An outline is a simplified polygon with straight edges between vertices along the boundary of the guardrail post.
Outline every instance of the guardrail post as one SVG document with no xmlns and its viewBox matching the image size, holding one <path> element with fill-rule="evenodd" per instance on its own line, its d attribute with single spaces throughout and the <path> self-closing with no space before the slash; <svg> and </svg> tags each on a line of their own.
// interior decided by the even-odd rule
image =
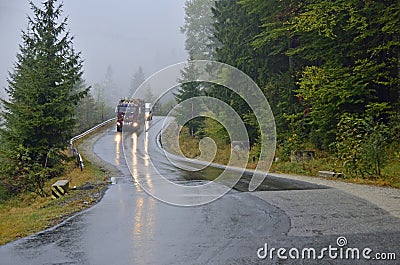
<svg viewBox="0 0 400 265">
<path fill-rule="evenodd" d="M 74 143 L 75 141 L 80 139 L 91 133 L 104 126 L 116 120 L 116 118 L 112 118 L 92 128 L 77 136 L 73 137 L 70 141 L 70 150 L 72 151 L 72 155 L 75 155 L 76 157 L 76 166 L 79 167 L 82 172 L 84 167 L 83 160 L 77 149 L 74 145 Z"/>
</svg>

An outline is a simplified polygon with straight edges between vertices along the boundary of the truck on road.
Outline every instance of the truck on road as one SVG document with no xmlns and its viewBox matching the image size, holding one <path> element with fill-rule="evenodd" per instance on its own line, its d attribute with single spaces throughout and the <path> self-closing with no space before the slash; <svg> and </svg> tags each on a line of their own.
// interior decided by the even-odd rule
<svg viewBox="0 0 400 265">
<path fill-rule="evenodd" d="M 124 98 L 119 101 L 116 109 L 117 117 L 117 131 L 122 133 L 123 127 L 125 131 L 126 130 L 139 131 L 144 124 L 145 120 L 145 102 L 141 99 Z"/>
</svg>

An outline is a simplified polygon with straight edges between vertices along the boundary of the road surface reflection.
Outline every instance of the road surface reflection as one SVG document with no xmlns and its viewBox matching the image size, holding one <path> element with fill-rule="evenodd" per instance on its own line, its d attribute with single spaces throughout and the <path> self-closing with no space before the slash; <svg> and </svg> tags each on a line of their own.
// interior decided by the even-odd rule
<svg viewBox="0 0 400 265">
<path fill-rule="evenodd" d="M 115 153 L 115 163 L 118 167 L 120 165 L 120 161 L 121 153 L 120 155 L 121 147 L 121 143 L 122 137 L 121 133 L 116 133 L 114 138 L 115 144 L 116 142 Z"/>
</svg>

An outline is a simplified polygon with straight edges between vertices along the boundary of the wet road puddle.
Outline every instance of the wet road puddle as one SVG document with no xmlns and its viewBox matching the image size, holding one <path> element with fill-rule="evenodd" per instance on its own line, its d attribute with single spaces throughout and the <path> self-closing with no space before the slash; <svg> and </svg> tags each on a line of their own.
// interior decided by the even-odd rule
<svg viewBox="0 0 400 265">
<path fill-rule="evenodd" d="M 296 180 L 289 179 L 271 176 L 272 175 L 268 175 L 262 183 L 255 191 L 271 191 L 294 190 L 305 190 L 324 189 L 328 189 L 329 187 Z M 223 171 L 222 169 L 212 167 L 208 167 L 200 171 L 192 172 L 188 171 L 180 177 L 184 179 L 179 179 L 176 181 L 180 184 L 187 182 L 187 185 L 199 185 L 204 184 L 204 181 L 210 181 L 218 177 Z M 244 192 L 248 191 L 249 184 L 253 174 L 245 173 L 234 187 L 235 190 Z M 231 171 L 232 177 L 240 173 Z"/>
</svg>

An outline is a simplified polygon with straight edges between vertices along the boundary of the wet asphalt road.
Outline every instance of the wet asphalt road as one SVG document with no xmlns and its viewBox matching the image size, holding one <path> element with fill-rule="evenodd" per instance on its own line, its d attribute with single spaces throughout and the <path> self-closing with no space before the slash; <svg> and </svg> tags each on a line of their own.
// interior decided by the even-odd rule
<svg viewBox="0 0 400 265">
<path fill-rule="evenodd" d="M 148 188 L 156 187 L 159 173 L 175 182 L 184 185 L 198 185 L 206 183 L 202 179 L 202 174 L 219 174 L 218 170 L 209 168 L 196 173 L 179 170 L 171 165 L 164 157 L 157 142 L 161 122 L 157 117 L 148 131 L 131 137 L 123 137 L 113 129 L 108 131 L 95 143 L 94 152 L 104 160 L 116 166 L 120 173 L 113 181 L 100 203 L 53 228 L 27 238 L 21 239 L 0 247 L 0 264 L 175 264 L 366 264 L 366 260 L 329 259 L 326 254 L 324 260 L 302 259 L 278 259 L 275 252 L 272 259 L 259 259 L 256 251 L 267 243 L 270 248 L 298 248 L 310 247 L 321 249 L 330 245 L 337 247 L 336 239 L 340 236 L 345 236 L 351 246 L 362 249 L 368 247 L 377 252 L 397 252 L 397 261 L 378 262 L 374 260 L 369 264 L 400 264 L 400 221 L 383 210 L 361 199 L 334 189 L 298 181 L 270 177 L 266 180 L 257 194 L 244 192 L 247 179 L 239 183 L 236 188 L 218 200 L 202 206 L 188 207 L 174 206 L 160 201 L 147 194 L 135 180 L 145 181 Z M 158 166 L 158 172 L 147 170 L 149 159 Z M 261 199 L 269 196 L 271 200 Z M 179 199 L 182 194 L 175 194 Z M 124 150 L 127 158 L 125 162 Z"/>
</svg>

